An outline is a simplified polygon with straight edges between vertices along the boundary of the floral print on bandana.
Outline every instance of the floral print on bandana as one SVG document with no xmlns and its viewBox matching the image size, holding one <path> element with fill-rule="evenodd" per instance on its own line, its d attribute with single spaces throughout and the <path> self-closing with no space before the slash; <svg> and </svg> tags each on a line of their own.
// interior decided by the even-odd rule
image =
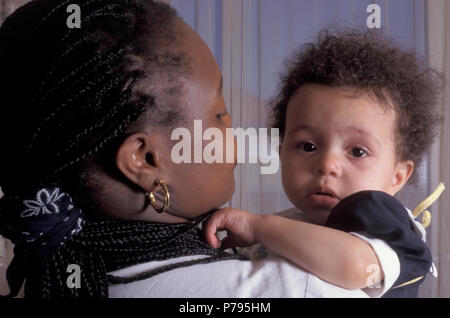
<svg viewBox="0 0 450 318">
<path fill-rule="evenodd" d="M 55 214 L 60 212 L 57 203 L 64 195 L 64 193 L 60 193 L 60 188 L 54 188 L 52 194 L 44 188 L 39 191 L 36 196 L 36 200 L 24 200 L 23 203 L 28 209 L 22 212 L 20 215 L 23 218 L 35 216 L 38 216 L 42 214 Z"/>
</svg>

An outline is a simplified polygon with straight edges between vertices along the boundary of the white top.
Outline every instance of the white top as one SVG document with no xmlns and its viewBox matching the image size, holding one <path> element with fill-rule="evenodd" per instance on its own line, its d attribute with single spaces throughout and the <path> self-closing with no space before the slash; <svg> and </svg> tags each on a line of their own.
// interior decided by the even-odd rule
<svg viewBox="0 0 450 318">
<path fill-rule="evenodd" d="M 305 271 L 301 270 L 293 264 L 279 257 L 270 256 L 261 261 L 251 261 L 229 260 L 206 264 L 201 264 L 179 268 L 163 273 L 147 279 L 127 284 L 113 285 L 109 287 L 109 296 L 115 298 L 246 298 L 268 298 L 295 297 L 299 298 L 312 297 L 353 297 L 368 298 L 367 294 L 360 290 L 347 290 L 330 284 Z M 129 276 L 171 263 L 205 257 L 206 256 L 190 256 L 167 261 L 149 262 L 109 273 L 116 276 Z"/>
</svg>

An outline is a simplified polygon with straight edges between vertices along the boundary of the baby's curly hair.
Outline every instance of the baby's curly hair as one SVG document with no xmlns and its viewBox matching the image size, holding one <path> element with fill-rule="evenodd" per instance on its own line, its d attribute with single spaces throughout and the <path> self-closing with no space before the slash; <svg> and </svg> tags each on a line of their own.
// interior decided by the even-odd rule
<svg viewBox="0 0 450 318">
<path fill-rule="evenodd" d="M 271 103 L 272 113 L 272 127 L 280 129 L 280 137 L 284 136 L 287 106 L 291 97 L 298 88 L 307 83 L 313 83 L 336 87 L 348 87 L 353 88 L 360 93 L 370 94 L 387 107 L 393 107 L 397 113 L 397 155 L 400 161 L 411 160 L 418 167 L 437 134 L 439 125 L 441 121 L 441 114 L 438 102 L 439 94 L 443 86 L 443 79 L 440 74 L 428 66 L 426 62 L 418 58 L 416 54 L 402 49 L 392 40 L 385 37 L 378 31 L 332 31 L 325 29 L 320 31 L 316 42 L 304 44 L 286 63 L 286 72 L 282 79 L 281 86 L 278 94 Z"/>
</svg>

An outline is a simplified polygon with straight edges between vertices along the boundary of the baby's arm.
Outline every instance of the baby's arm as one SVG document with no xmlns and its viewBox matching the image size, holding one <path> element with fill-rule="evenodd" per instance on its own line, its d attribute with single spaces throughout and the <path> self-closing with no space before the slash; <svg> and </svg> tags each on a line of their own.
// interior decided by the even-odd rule
<svg viewBox="0 0 450 318">
<path fill-rule="evenodd" d="M 258 215 L 235 209 L 225 208 L 217 212 L 210 218 L 205 227 L 205 235 L 208 243 L 215 248 L 223 247 L 227 248 L 235 246 L 247 246 L 259 242 L 274 253 L 287 259 L 324 280 L 341 287 L 348 289 L 361 289 L 369 286 L 368 278 L 373 272 L 368 270 L 372 264 L 380 266 L 376 255 L 371 246 L 361 239 L 345 232 L 321 226 L 293 220 L 274 215 Z M 226 229 L 232 233 L 221 242 L 216 237 L 216 231 Z M 383 280 L 381 269 L 379 281 Z M 378 282 L 372 279 L 369 284 Z"/>
</svg>

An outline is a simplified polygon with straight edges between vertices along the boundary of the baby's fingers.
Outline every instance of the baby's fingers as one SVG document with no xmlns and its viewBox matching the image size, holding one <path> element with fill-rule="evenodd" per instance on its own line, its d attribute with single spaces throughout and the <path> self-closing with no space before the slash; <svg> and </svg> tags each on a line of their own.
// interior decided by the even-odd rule
<svg viewBox="0 0 450 318">
<path fill-rule="evenodd" d="M 215 248 L 219 248 L 221 247 L 221 243 L 219 239 L 218 239 L 216 235 L 217 231 L 221 230 L 222 224 L 222 216 L 216 213 L 211 216 L 204 226 L 204 233 L 206 241 L 211 247 Z"/>
</svg>

